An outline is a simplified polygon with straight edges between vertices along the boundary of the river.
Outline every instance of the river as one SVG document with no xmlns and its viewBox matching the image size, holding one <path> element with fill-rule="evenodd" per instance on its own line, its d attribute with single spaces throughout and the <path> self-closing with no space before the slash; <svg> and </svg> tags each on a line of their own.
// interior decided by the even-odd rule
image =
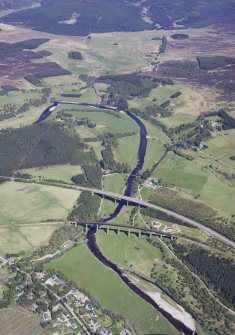
<svg viewBox="0 0 235 335">
<path fill-rule="evenodd" d="M 150 304 L 160 312 L 177 330 L 186 335 L 198 335 L 196 331 L 195 332 L 189 328 L 182 322 L 174 317 L 160 306 L 152 297 L 142 290 L 131 281 L 129 279 L 116 264 L 107 259 L 102 253 L 99 248 L 96 242 L 96 230 L 91 228 L 87 234 L 87 243 L 88 247 L 94 256 L 106 266 L 116 272 L 125 284 L 143 299 Z M 140 139 L 138 151 L 138 157 L 137 164 L 129 176 L 126 182 L 124 190 L 124 195 L 129 196 L 131 195 L 131 190 L 136 178 L 136 177 L 143 167 L 146 153 L 147 145 L 147 131 L 145 126 L 143 122 L 137 117 L 129 111 L 125 111 L 125 114 L 129 117 L 138 125 L 139 129 Z M 80 103 L 65 101 L 56 101 L 46 109 L 34 123 L 34 124 L 38 124 L 47 119 L 56 108 L 62 104 L 64 105 L 68 104 L 69 105 L 88 106 L 94 108 L 103 108 L 111 110 L 117 110 L 114 108 L 107 108 L 103 106 L 85 103 Z M 122 200 L 117 206 L 113 212 L 108 217 L 104 218 L 99 221 L 101 225 L 111 220 L 117 216 L 120 212 L 123 207 L 126 203 Z"/>
</svg>

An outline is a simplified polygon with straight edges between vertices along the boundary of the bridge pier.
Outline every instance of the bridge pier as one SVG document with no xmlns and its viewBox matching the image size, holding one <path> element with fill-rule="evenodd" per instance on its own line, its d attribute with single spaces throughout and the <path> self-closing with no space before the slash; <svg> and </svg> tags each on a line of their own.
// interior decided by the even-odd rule
<svg viewBox="0 0 235 335">
<path fill-rule="evenodd" d="M 127 208 L 129 206 L 129 202 L 127 200 L 126 202 Z"/>
<path fill-rule="evenodd" d="M 96 234 L 97 234 L 99 229 L 99 225 L 97 223 L 96 228 Z"/>
<path fill-rule="evenodd" d="M 108 235 L 109 231 L 109 227 L 107 227 L 106 232 Z"/>
<path fill-rule="evenodd" d="M 138 236 L 139 234 L 139 239 L 141 236 L 141 231 L 139 231 Z"/>
<path fill-rule="evenodd" d="M 88 225 L 86 223 L 85 228 L 85 232 L 87 235 L 88 231 Z"/>
<path fill-rule="evenodd" d="M 118 228 L 117 233 L 119 236 L 120 233 L 120 229 Z"/>
<path fill-rule="evenodd" d="M 149 235 L 150 238 L 152 238 L 152 232 L 150 232 Z"/>
<path fill-rule="evenodd" d="M 159 238 L 162 239 L 162 234 L 161 235 L 160 233 Z"/>
<path fill-rule="evenodd" d="M 128 238 L 130 235 L 130 229 L 128 229 Z"/>
<path fill-rule="evenodd" d="M 78 223 L 76 221 L 75 223 L 75 227 L 78 227 Z"/>
</svg>

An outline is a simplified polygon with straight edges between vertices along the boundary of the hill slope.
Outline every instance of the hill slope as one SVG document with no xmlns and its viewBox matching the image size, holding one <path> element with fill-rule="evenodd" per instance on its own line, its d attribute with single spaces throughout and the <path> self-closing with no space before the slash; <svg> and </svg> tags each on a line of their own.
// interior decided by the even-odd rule
<svg viewBox="0 0 235 335">
<path fill-rule="evenodd" d="M 13 13 L 3 18 L 3 22 L 21 25 L 41 31 L 65 35 L 87 35 L 91 33 L 119 31 L 140 31 L 146 29 L 152 29 L 161 28 L 168 29 L 172 28 L 176 29 L 179 25 L 187 27 L 201 27 L 234 19 L 235 15 L 235 0 L 224 0 L 223 2 L 216 0 L 212 0 L 209 2 L 205 0 L 177 0 L 173 1 L 169 0 L 147 0 L 139 3 L 135 0 L 86 0 L 45 0 L 41 2 L 41 7 L 32 8 Z M 34 0 L 24 0 L 23 3 L 32 3 Z M 10 4 L 14 1 L 7 0 Z"/>
</svg>

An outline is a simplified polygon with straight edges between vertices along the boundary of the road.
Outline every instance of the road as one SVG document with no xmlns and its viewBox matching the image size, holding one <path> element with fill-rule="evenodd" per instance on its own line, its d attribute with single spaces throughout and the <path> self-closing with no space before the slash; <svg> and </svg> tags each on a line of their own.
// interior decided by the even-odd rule
<svg viewBox="0 0 235 335">
<path fill-rule="evenodd" d="M 139 205 L 143 207 L 155 209 L 156 210 L 163 213 L 180 220 L 193 226 L 203 230 L 204 231 L 210 235 L 235 248 L 235 242 L 232 241 L 227 238 L 221 234 L 211 229 L 196 221 L 175 212 L 167 209 L 142 200 L 140 199 L 127 196 L 103 190 L 99 190 L 97 189 L 80 186 L 76 186 L 76 190 L 77 189 L 81 191 L 89 191 L 95 194 L 101 195 L 113 199 L 118 200 L 122 200 L 127 202 L 127 204 Z"/>
<path fill-rule="evenodd" d="M 140 233 L 152 235 L 156 235 L 162 237 L 172 238 L 176 237 L 174 235 L 145 228 L 137 227 L 129 225 L 122 224 L 116 223 L 117 224 L 107 223 L 103 223 L 99 221 L 93 222 L 85 222 L 65 221 L 55 221 L 51 222 L 34 222 L 22 224 L 12 224 L 0 225 L 0 229 L 3 228 L 8 228 L 34 226 L 56 225 L 77 225 L 85 227 L 86 226 L 88 227 L 93 226 L 98 228 L 96 229 L 107 229 L 105 228 L 112 230 L 112 229 L 119 230 L 123 232 L 125 231 L 126 232 L 130 231 L 132 233 Z"/>
<path fill-rule="evenodd" d="M 58 295 L 57 293 L 50 289 L 44 284 L 45 287 L 50 290 L 50 291 L 57 299 L 57 300 L 61 302 L 62 304 L 69 312 L 82 328 L 84 332 L 88 335 L 92 335 L 91 334 L 87 328 L 83 320 L 74 312 L 73 308 L 70 307 L 63 298 Z"/>
<path fill-rule="evenodd" d="M 166 208 L 144 201 L 141 199 L 128 196 L 104 190 L 75 185 L 69 185 L 56 183 L 52 186 L 67 188 L 75 189 L 79 191 L 88 191 L 98 195 L 119 201 L 124 201 L 128 204 L 141 206 L 142 207 L 151 208 L 168 215 L 172 217 L 180 220 L 185 223 L 187 223 L 204 231 L 211 236 L 220 240 L 230 246 L 235 248 L 235 242 L 227 238 L 226 237 L 210 228 L 209 228 L 198 222 L 175 212 Z M 27 179 L 10 177 L 10 180 L 15 181 L 19 180 L 22 182 L 31 183 L 48 184 L 44 182 L 35 182 Z M 9 224 L 4 226 L 9 228 Z M 7 177 L 1 176 L 5 179 Z M 0 227 L 4 227 L 2 224 Z M 11 225 L 14 226 L 14 224 Z"/>
</svg>

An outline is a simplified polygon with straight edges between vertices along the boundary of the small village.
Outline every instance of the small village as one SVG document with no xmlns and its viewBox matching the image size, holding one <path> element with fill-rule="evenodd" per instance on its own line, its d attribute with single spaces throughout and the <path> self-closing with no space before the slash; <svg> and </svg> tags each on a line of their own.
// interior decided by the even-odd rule
<svg viewBox="0 0 235 335">
<path fill-rule="evenodd" d="M 67 334 L 76 335 L 94 334 L 101 335 L 131 335 L 133 334 L 125 319 L 120 315 L 102 309 L 100 304 L 95 298 L 91 297 L 82 290 L 78 289 L 66 281 L 62 274 L 48 272 L 44 272 L 42 267 L 36 268 L 28 273 L 18 266 L 16 257 L 11 257 L 7 258 L 1 257 L 0 262 L 0 268 L 4 268 L 8 266 L 13 267 L 17 264 L 16 271 L 16 276 L 11 280 L 10 287 L 12 292 L 14 292 L 14 299 L 16 304 L 39 316 L 41 320 L 41 326 L 51 330 L 53 335 Z"/>
</svg>

